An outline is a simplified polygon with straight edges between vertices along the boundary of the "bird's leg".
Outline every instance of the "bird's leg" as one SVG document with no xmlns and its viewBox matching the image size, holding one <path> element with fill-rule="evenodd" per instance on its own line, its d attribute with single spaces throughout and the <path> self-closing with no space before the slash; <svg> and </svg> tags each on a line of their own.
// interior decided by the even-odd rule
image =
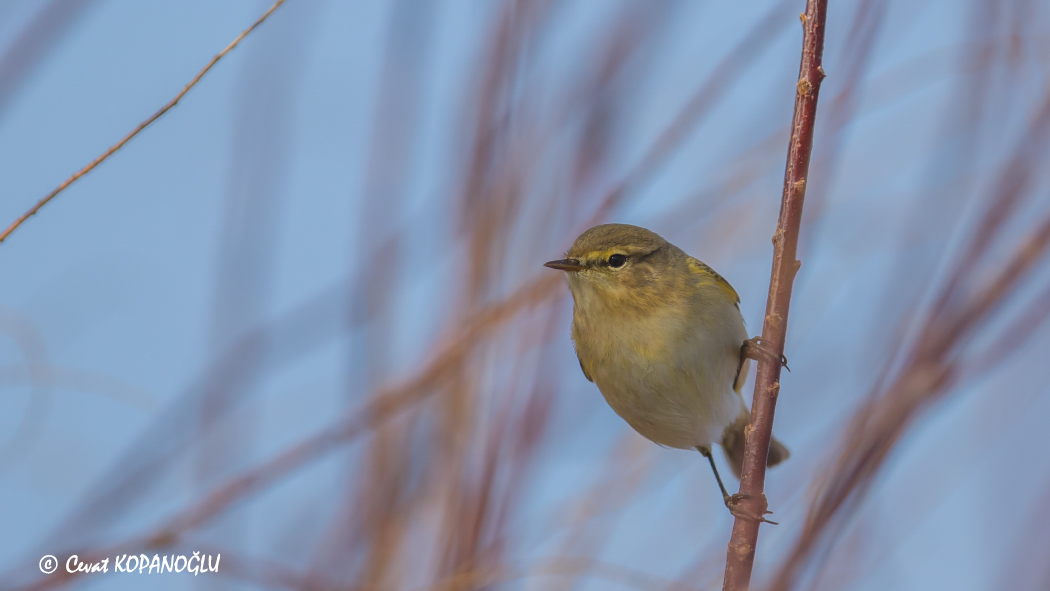
<svg viewBox="0 0 1050 591">
<path fill-rule="evenodd" d="M 719 475 L 710 447 L 706 446 L 698 446 L 697 448 L 703 456 L 709 460 L 712 470 L 722 494 L 727 503 L 730 497 Z"/>
<path fill-rule="evenodd" d="M 764 522 L 776 525 L 778 523 L 767 519 L 762 515 L 758 515 L 740 506 L 740 501 L 752 496 L 741 493 L 730 495 L 725 487 L 715 464 L 711 450 L 709 446 L 698 446 L 697 448 L 703 456 L 707 458 L 723 497 L 726 506 L 734 517 L 742 518 L 747 520 L 759 522 Z M 770 514 L 771 512 L 763 508 L 763 514 Z"/>
<path fill-rule="evenodd" d="M 763 358 L 770 360 L 777 361 L 786 369 L 790 372 L 786 357 L 782 354 L 779 355 L 764 344 L 761 337 L 758 336 L 744 341 L 741 347 L 740 356 L 740 367 L 742 367 L 746 359 L 753 359 L 757 361 Z"/>
</svg>

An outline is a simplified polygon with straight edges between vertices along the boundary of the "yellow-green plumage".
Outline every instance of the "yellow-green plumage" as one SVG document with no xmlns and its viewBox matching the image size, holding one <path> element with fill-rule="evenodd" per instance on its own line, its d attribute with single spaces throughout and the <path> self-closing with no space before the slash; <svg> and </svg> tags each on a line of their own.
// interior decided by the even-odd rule
<svg viewBox="0 0 1050 591">
<path fill-rule="evenodd" d="M 712 269 L 647 229 L 623 224 L 607 224 L 588 229 L 572 245 L 565 260 L 549 264 L 570 271 L 567 276 L 574 301 L 572 336 L 584 375 L 596 384 L 612 408 L 639 433 L 660 445 L 688 449 L 723 443 L 732 468 L 738 474 L 743 442 L 742 431 L 747 422 L 747 411 L 739 392 L 750 363 L 741 363 L 740 351 L 747 335 L 738 305 L 740 299 L 729 283 Z M 788 453 L 776 442 L 777 458 L 770 454 L 771 465 Z"/>
</svg>

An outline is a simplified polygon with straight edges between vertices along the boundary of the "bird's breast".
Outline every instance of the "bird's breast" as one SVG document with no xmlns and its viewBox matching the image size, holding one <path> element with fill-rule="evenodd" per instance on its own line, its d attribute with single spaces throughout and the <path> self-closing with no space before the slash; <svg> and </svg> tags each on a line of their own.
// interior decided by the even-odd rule
<svg viewBox="0 0 1050 591">
<path fill-rule="evenodd" d="M 737 335 L 721 335 L 717 326 L 708 327 L 689 314 L 665 308 L 646 315 L 619 318 L 595 317 L 578 308 L 574 313 L 573 335 L 580 361 L 612 408 L 642 435 L 660 444 L 680 448 L 689 448 L 719 440 L 725 426 L 736 417 L 741 403 L 732 388 L 736 361 L 731 360 L 729 342 Z"/>
</svg>

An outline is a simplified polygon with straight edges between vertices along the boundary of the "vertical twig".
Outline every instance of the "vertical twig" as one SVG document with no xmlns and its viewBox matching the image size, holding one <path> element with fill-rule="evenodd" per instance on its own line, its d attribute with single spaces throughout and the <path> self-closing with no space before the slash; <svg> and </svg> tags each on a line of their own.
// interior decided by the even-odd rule
<svg viewBox="0 0 1050 591">
<path fill-rule="evenodd" d="M 802 54 L 780 215 L 777 229 L 773 237 L 774 254 L 768 300 L 762 335 L 763 344 L 778 355 L 783 352 L 792 285 L 800 263 L 795 257 L 808 175 L 819 89 L 825 74 L 821 65 L 826 17 L 827 0 L 807 0 L 806 12 L 800 16 L 804 32 Z M 772 359 L 759 359 L 750 428 L 747 436 L 740 491 L 745 497 L 741 502 L 742 508 L 760 515 L 766 508 L 763 490 L 767 455 L 770 442 L 776 401 L 779 391 L 780 364 Z M 749 588 L 759 528 L 758 522 L 737 518 L 728 547 L 724 591 L 739 591 Z"/>
</svg>

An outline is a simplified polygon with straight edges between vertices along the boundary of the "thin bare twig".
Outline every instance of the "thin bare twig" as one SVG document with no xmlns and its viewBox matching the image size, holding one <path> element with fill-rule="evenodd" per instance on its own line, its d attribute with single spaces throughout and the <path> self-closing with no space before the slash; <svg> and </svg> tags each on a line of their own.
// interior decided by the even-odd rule
<svg viewBox="0 0 1050 591">
<path fill-rule="evenodd" d="M 17 219 L 0 234 L 0 244 L 16 229 L 30 217 L 37 213 L 42 207 L 77 180 L 88 173 L 125 145 L 130 140 L 176 105 L 203 77 L 214 66 L 230 51 L 234 48 L 248 35 L 265 21 L 286 0 L 277 0 L 267 11 L 210 60 L 206 66 L 170 101 L 148 118 L 142 122 L 127 135 L 87 165 L 75 173 L 40 200 L 32 207 Z"/>
<path fill-rule="evenodd" d="M 777 229 L 773 238 L 774 252 L 771 279 L 762 336 L 763 344 L 777 355 L 759 360 L 751 416 L 750 430 L 746 440 L 740 492 L 745 497 L 740 503 L 745 510 L 760 515 L 767 509 L 763 491 L 767 455 L 770 442 L 781 367 L 778 359 L 784 348 L 792 285 L 800 263 L 796 258 L 797 243 L 808 176 L 819 89 L 825 75 L 822 65 L 827 0 L 808 0 L 806 11 L 801 17 L 804 33 L 802 54 L 780 215 Z M 749 587 L 758 535 L 759 522 L 737 517 L 729 544 L 723 590 L 742 591 Z"/>
</svg>

